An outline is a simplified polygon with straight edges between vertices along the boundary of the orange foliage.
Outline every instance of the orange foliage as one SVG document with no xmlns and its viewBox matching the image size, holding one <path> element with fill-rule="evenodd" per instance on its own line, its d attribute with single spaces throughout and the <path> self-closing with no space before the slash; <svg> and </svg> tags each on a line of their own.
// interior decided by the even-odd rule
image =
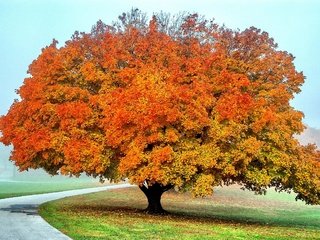
<svg viewBox="0 0 320 240">
<path fill-rule="evenodd" d="M 197 196 L 211 194 L 213 185 L 238 183 L 261 194 L 268 186 L 275 186 L 278 190 L 292 189 L 298 193 L 298 197 L 310 203 L 319 203 L 319 162 L 316 150 L 303 147 L 292 137 L 304 129 L 301 121 L 303 114 L 290 106 L 289 102 L 299 90 L 305 76 L 295 70 L 292 55 L 284 51 L 277 50 L 277 46 L 267 33 L 253 27 L 242 31 L 235 31 L 222 27 L 195 14 L 177 17 L 168 21 L 161 14 L 155 15 L 149 23 L 143 21 L 138 11 L 120 17 L 121 21 L 112 26 L 98 22 L 90 33 L 76 33 L 64 46 L 59 48 L 55 39 L 28 68 L 30 75 L 18 91 L 22 99 L 15 102 L 7 114 L 0 118 L 1 141 L 5 144 L 13 144 L 14 149 L 11 158 L 21 170 L 41 167 L 53 174 L 59 173 L 77 175 L 83 172 L 96 177 L 113 179 L 129 178 L 131 182 L 141 185 L 144 181 L 175 186 L 180 189 L 189 189 Z"/>
</svg>

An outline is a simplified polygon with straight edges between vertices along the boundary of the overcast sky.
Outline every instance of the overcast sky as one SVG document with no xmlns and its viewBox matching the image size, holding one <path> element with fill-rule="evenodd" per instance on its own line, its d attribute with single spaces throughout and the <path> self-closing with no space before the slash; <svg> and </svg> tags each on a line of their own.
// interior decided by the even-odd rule
<svg viewBox="0 0 320 240">
<path fill-rule="evenodd" d="M 86 0 L 50 0 L 19 0 L 0 0 L 0 116 L 6 113 L 16 96 L 15 91 L 22 83 L 25 77 L 28 66 L 39 54 L 42 48 L 51 43 L 53 38 L 57 39 L 61 44 L 68 40 L 75 30 L 88 32 L 93 24 L 100 19 L 109 24 L 123 12 L 129 11 L 133 7 L 137 7 L 150 15 L 161 10 L 168 12 L 175 13 L 182 11 L 197 12 L 204 15 L 208 18 L 215 18 L 217 23 L 224 23 L 227 27 L 243 29 L 254 26 L 268 32 L 279 45 L 280 49 L 288 51 L 296 57 L 295 63 L 298 70 L 303 71 L 307 79 L 300 94 L 292 101 L 292 105 L 305 113 L 304 122 L 313 127 L 320 128 L 320 96 L 319 92 L 320 86 L 320 43 L 320 1 L 302 0 L 298 1 L 292 0 L 233 0 L 161 0 L 157 1 L 147 0 Z"/>
</svg>

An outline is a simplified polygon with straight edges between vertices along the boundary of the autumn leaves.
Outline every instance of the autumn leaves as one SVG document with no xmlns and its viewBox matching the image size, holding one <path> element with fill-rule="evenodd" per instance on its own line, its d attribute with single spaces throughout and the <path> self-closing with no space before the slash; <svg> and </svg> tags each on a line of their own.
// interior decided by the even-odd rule
<svg viewBox="0 0 320 240">
<path fill-rule="evenodd" d="M 191 191 L 197 196 L 212 194 L 212 186 L 224 183 L 242 183 L 247 188 L 259 192 L 270 186 L 294 190 L 301 193 L 300 198 L 315 203 L 320 190 L 311 177 L 319 179 L 319 172 L 306 173 L 312 190 L 304 194 L 295 182 L 293 167 L 299 169 L 300 164 L 313 167 L 315 150 L 305 151 L 292 136 L 304 130 L 301 121 L 303 115 L 291 107 L 289 103 L 295 93 L 299 92 L 304 79 L 303 75 L 295 70 L 292 54 L 277 50 L 276 43 L 265 33 L 253 27 L 244 31 L 234 31 L 216 24 L 194 14 L 171 18 L 162 14 L 156 14 L 148 23 L 138 10 L 121 16 L 119 23 L 108 26 L 99 21 L 90 33 L 77 33 L 62 47 L 58 48 L 55 41 L 43 50 L 40 56 L 29 67 L 30 76 L 19 90 L 21 100 L 13 104 L 8 114 L 0 118 L 1 141 L 6 144 L 14 144 L 14 150 L 11 158 L 22 169 L 41 167 L 52 173 L 77 175 L 83 172 L 93 176 L 117 180 L 128 177 L 131 182 L 138 184 L 145 182 L 162 186 L 174 186 L 178 189 Z"/>
</svg>

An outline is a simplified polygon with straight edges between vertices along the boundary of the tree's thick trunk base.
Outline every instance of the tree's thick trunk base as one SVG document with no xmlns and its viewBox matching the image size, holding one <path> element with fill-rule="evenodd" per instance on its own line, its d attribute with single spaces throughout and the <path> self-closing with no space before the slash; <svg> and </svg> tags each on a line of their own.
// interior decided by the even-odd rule
<svg viewBox="0 0 320 240">
<path fill-rule="evenodd" d="M 168 215 L 169 213 L 169 212 L 163 209 L 159 210 L 161 209 L 151 209 L 148 207 L 142 211 L 144 212 L 144 213 L 152 215 Z"/>
<path fill-rule="evenodd" d="M 159 204 L 152 205 L 149 203 L 148 207 L 145 209 L 143 211 L 148 214 L 155 215 L 167 215 L 170 213 L 168 212 L 162 208 L 160 201 Z"/>
<path fill-rule="evenodd" d="M 163 186 L 157 183 L 152 184 L 154 185 L 148 186 L 144 186 L 146 185 L 139 186 L 140 188 L 147 198 L 148 202 L 148 206 L 144 211 L 145 213 L 155 215 L 166 215 L 169 213 L 163 209 L 161 203 L 161 197 L 164 192 L 172 188 L 172 186 Z"/>
</svg>

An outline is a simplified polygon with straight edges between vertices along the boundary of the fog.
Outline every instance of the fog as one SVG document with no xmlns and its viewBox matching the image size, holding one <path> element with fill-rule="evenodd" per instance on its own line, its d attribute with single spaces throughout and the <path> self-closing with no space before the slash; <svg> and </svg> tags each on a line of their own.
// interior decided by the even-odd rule
<svg viewBox="0 0 320 240">
<path fill-rule="evenodd" d="M 52 176 L 45 172 L 44 170 L 40 169 L 35 170 L 31 169 L 27 171 L 20 172 L 13 162 L 9 160 L 10 154 L 12 147 L 7 147 L 0 143 L 0 181 L 18 181 L 47 182 L 58 181 L 56 182 L 67 181 L 89 181 L 98 182 L 98 180 L 91 177 L 83 176 L 78 177 L 80 178 L 58 175 Z"/>
<path fill-rule="evenodd" d="M 302 134 L 295 137 L 299 140 L 299 141 L 301 144 L 306 145 L 309 143 L 316 144 L 319 150 L 320 148 L 320 129 L 313 128 L 308 126 Z"/>
</svg>

